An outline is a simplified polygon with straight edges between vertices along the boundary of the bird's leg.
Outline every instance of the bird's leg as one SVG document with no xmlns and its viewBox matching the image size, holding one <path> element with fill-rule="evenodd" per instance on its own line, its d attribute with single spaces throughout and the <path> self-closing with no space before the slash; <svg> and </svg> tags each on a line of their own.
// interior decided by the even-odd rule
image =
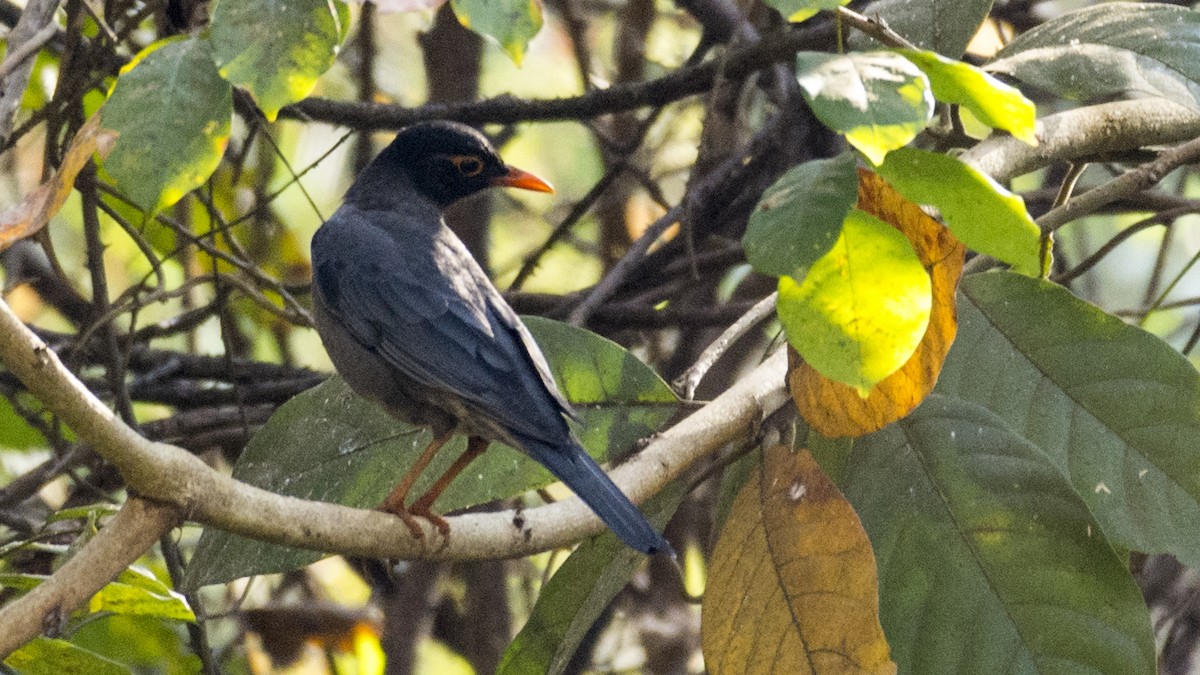
<svg viewBox="0 0 1200 675">
<path fill-rule="evenodd" d="M 468 441 L 466 449 L 429 490 L 416 501 L 409 510 L 410 514 L 419 516 L 430 520 L 435 526 L 444 539 L 448 541 L 449 525 L 444 519 L 432 512 L 431 508 L 440 495 L 463 470 L 489 447 L 490 441 L 481 437 L 471 436 Z"/>
<path fill-rule="evenodd" d="M 438 451 L 453 435 L 452 431 L 432 439 L 421 455 L 377 510 L 388 512 L 401 518 L 416 539 L 424 539 L 424 533 L 405 504 L 409 492 L 418 477 L 422 474 Z"/>
</svg>

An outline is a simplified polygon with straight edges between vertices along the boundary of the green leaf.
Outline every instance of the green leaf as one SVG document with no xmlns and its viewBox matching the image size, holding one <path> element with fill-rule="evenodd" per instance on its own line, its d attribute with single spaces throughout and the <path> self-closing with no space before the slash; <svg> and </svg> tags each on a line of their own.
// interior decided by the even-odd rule
<svg viewBox="0 0 1200 675">
<path fill-rule="evenodd" d="M 633 574 L 646 560 L 646 556 L 625 546 L 609 531 L 584 542 L 572 553 L 541 590 L 536 604 L 526 624 L 504 653 L 496 675 L 521 675 L 527 673 L 542 673 L 556 675 L 563 672 L 588 632 L 618 594 L 625 588 Z M 647 502 L 642 509 L 657 527 L 663 527 L 677 509 L 685 493 L 680 484 L 672 484 Z"/>
<path fill-rule="evenodd" d="M 196 620 L 194 613 L 182 595 L 175 592 L 149 572 L 135 566 L 127 569 L 121 573 L 117 580 L 108 584 L 93 596 L 89 604 L 88 610 L 93 613 L 106 612 L 123 615 L 145 616 L 163 619 L 193 622 Z"/>
<path fill-rule="evenodd" d="M 46 447 L 46 439 L 23 418 L 15 410 L 10 399 L 6 396 L 0 396 L 0 448 L 22 450 Z"/>
<path fill-rule="evenodd" d="M 47 579 L 48 575 L 29 574 L 6 572 L 0 574 L 0 588 L 11 588 L 23 593 L 31 590 Z"/>
<path fill-rule="evenodd" d="M 218 74 L 207 42 L 196 38 L 178 37 L 152 43 L 124 68 L 110 96 L 101 109 L 101 126 L 121 134 L 102 165 L 123 192 L 147 212 L 154 212 L 173 204 L 188 192 L 204 183 L 220 162 L 230 133 L 232 106 L 231 87 Z"/>
<path fill-rule="evenodd" d="M 128 675 L 130 671 L 121 665 L 63 640 L 38 637 L 10 655 L 3 663 L 25 675 Z"/>
<path fill-rule="evenodd" d="M 543 25 L 542 0 L 451 0 L 451 6 L 462 25 L 498 43 L 517 66 L 521 65 L 527 45 Z"/>
<path fill-rule="evenodd" d="M 1196 108 L 1200 106 L 1200 13 L 1185 8 L 1153 3 L 1105 3 L 1065 14 L 1049 21 L 1017 37 L 986 67 L 990 72 L 1008 75 L 1068 99 L 1087 100 L 1109 99 L 1124 96 L 1161 97 Z"/>
<path fill-rule="evenodd" d="M 933 114 L 933 101 L 927 78 L 912 62 L 893 52 L 876 52 L 841 55 L 801 51 L 797 56 L 797 79 L 813 112 L 826 126 L 846 136 L 848 142 L 863 153 L 874 164 L 879 164 L 888 152 L 907 144 L 924 128 Z"/>
<path fill-rule="evenodd" d="M 220 74 L 231 83 L 248 90 L 269 121 L 274 121 L 282 106 L 301 100 L 313 90 L 318 79 L 334 62 L 347 29 L 345 25 L 346 10 L 341 0 L 220 0 L 213 12 L 209 35 Z"/>
<path fill-rule="evenodd" d="M 1150 553 L 1170 552 L 1192 567 L 1200 566 L 1200 464 L 1200 376 L 1187 359 L 1156 337 L 1099 310 L 1056 285 L 1007 273 L 991 273 L 965 279 L 960 288 L 960 330 L 936 389 L 981 404 L 1005 420 L 1009 427 L 1042 449 L 1082 495 L 1112 541 L 1123 548 Z"/>
<path fill-rule="evenodd" d="M 918 66 L 928 77 L 934 97 L 946 103 L 958 104 L 966 108 L 978 119 L 986 125 L 1008 131 L 1015 137 L 1031 145 L 1038 145 L 1035 133 L 1036 119 L 1036 106 L 1017 89 L 1001 82 L 980 69 L 964 62 L 950 59 L 930 51 L 898 50 L 901 54 Z"/>
<path fill-rule="evenodd" d="M 822 10 L 831 10 L 849 4 L 849 0 L 765 0 L 765 4 L 779 11 L 788 22 L 798 23 L 807 20 Z"/>
<path fill-rule="evenodd" d="M 1030 275 L 1038 275 L 1041 269 L 1040 229 L 1028 214 L 1023 199 L 1012 193 L 985 174 L 953 157 L 911 148 L 905 148 L 892 152 L 877 171 L 904 196 L 915 203 L 936 205 L 951 232 L 967 246 L 1011 265 L 1020 272 Z"/>
<path fill-rule="evenodd" d="M 235 478 L 281 494 L 372 509 L 383 501 L 432 439 L 429 431 L 394 420 L 375 404 L 354 395 L 340 378 L 334 377 L 285 403 L 251 440 L 234 469 Z M 584 447 L 600 461 L 617 456 L 651 434 L 678 412 L 679 402 L 670 388 L 648 367 L 617 344 L 587 331 L 531 316 L 525 320 L 541 346 L 564 395 L 574 404 L 582 424 L 574 427 Z M 188 590 L 249 575 L 295 570 L 323 557 L 320 553 L 259 542 L 218 530 L 205 529 L 182 586 Z M 504 498 L 549 485 L 554 480 L 550 473 L 521 453 L 498 444 L 476 460 L 442 493 L 433 510 L 444 513 Z M 413 497 L 421 495 L 465 449 L 466 439 L 458 436 L 444 447 L 411 490 Z"/>
<path fill-rule="evenodd" d="M 935 51 L 945 56 L 956 59 L 962 56 L 971 40 L 988 15 L 993 5 L 993 0 L 876 0 L 857 10 L 864 16 L 881 19 L 890 28 L 920 48 Z M 874 39 L 855 31 L 849 34 L 848 44 L 855 50 L 879 49 L 881 45 Z"/>
<path fill-rule="evenodd" d="M 1155 673 L 1155 652 L 1148 613 L 1133 579 L 1082 501 L 1051 461 L 1037 448 L 1014 434 L 1005 422 L 975 404 L 934 395 L 907 418 L 857 442 L 845 468 L 843 490 L 862 519 L 878 559 L 882 623 L 900 673 Z"/>
<path fill-rule="evenodd" d="M 902 366 L 914 352 L 928 325 L 932 302 L 930 278 L 904 235 L 886 223 L 862 211 L 852 210 L 845 221 L 841 235 L 830 252 L 813 264 L 801 282 L 787 276 L 779 279 L 778 313 L 790 343 L 811 366 L 826 377 L 866 390 Z"/>
<path fill-rule="evenodd" d="M 749 262 L 760 273 L 777 276 L 794 273 L 797 269 L 805 269 L 830 250 L 839 235 L 843 221 L 857 199 L 858 182 L 855 153 L 847 152 L 833 158 L 810 161 L 792 168 L 766 190 L 752 214 L 742 242 Z"/>
</svg>

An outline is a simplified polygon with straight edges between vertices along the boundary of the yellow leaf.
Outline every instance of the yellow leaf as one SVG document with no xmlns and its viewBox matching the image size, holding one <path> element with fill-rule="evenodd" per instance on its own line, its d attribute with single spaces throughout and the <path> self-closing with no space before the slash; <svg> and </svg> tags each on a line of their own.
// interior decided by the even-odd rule
<svg viewBox="0 0 1200 675">
<path fill-rule="evenodd" d="M 795 453 L 783 445 L 765 451 L 763 467 L 752 475 L 735 500 L 715 549 L 702 610 L 702 646 L 708 671 L 714 675 L 802 674 L 894 674 L 896 670 L 879 621 L 877 566 L 864 529 L 850 505 L 806 450 Z"/>
<path fill-rule="evenodd" d="M 866 396 L 853 387 L 824 377 L 792 352 L 788 379 L 791 392 L 801 414 L 807 423 L 826 437 L 857 437 L 876 431 L 911 412 L 932 390 L 957 331 L 955 292 L 962 270 L 966 249 L 946 228 L 898 193 L 876 174 L 861 169 L 857 207 L 894 226 L 911 241 L 919 259 L 930 274 L 933 303 L 925 335 L 912 356 L 900 369 L 868 390 Z"/>
<path fill-rule="evenodd" d="M 42 229 L 61 208 L 70 194 L 78 174 L 95 153 L 104 158 L 116 139 L 115 133 L 99 128 L 99 114 L 92 116 L 76 134 L 69 145 L 59 169 L 48 181 L 26 195 L 22 201 L 0 212 L 0 251 L 5 250 L 16 241 L 29 236 Z"/>
</svg>

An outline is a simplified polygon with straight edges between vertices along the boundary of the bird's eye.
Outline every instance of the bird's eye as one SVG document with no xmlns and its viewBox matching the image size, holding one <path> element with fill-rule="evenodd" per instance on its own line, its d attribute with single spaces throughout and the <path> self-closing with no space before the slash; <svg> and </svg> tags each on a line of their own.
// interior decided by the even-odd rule
<svg viewBox="0 0 1200 675">
<path fill-rule="evenodd" d="M 451 157 L 450 160 L 455 166 L 461 175 L 467 177 L 474 177 L 479 175 L 484 169 L 484 163 L 479 157 L 471 155 L 457 155 Z"/>
</svg>

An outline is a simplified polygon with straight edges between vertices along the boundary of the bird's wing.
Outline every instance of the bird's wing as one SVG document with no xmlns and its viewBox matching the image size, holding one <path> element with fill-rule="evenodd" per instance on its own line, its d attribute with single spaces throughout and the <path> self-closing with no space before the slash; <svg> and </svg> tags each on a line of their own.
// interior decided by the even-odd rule
<svg viewBox="0 0 1200 675">
<path fill-rule="evenodd" d="M 332 314 L 364 348 L 372 350 L 403 375 L 459 398 L 469 410 L 485 416 L 515 434 L 551 442 L 565 440 L 569 433 L 562 415 L 570 410 L 553 384 L 543 358 L 527 332 L 459 242 L 439 240 L 424 228 L 404 227 L 403 218 L 389 213 L 393 227 L 378 228 L 375 217 L 341 209 L 320 229 L 314 242 L 314 278 Z"/>
</svg>

